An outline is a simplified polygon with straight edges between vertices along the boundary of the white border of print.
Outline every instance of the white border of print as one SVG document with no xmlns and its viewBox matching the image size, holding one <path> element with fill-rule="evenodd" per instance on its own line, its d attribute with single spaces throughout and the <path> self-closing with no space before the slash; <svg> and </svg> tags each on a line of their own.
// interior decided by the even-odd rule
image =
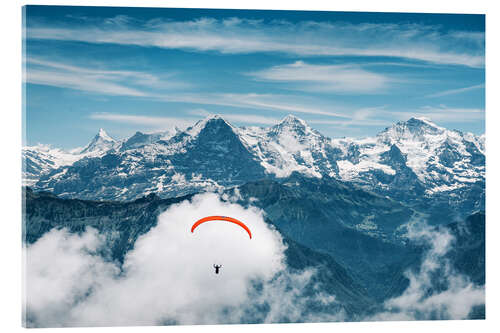
<svg viewBox="0 0 500 333">
<path fill-rule="evenodd" d="M 304 1 L 290 0 L 286 1 L 268 0 L 241 1 L 201 0 L 150 0 L 136 1 L 132 0 L 70 1 L 4 1 L 1 6 L 2 57 L 0 62 L 2 67 L 1 90 L 1 141 L 0 159 L 2 183 L 0 202 L 2 210 L 0 236 L 1 273 L 0 284 L 0 328 L 4 331 L 14 332 L 21 330 L 21 229 L 20 178 L 21 162 L 20 155 L 21 137 L 21 6 L 26 4 L 55 5 L 82 5 L 203 8 L 267 9 L 403 12 L 452 13 L 486 13 L 487 49 L 487 84 L 486 124 L 487 142 L 487 255 L 486 320 L 469 321 L 395 322 L 300 324 L 262 325 L 190 326 L 106 328 L 77 328 L 81 332 L 126 332 L 147 331 L 196 332 L 217 331 L 221 333 L 230 332 L 251 332 L 256 329 L 277 332 L 300 332 L 307 330 L 326 332 L 334 330 L 338 332 L 429 332 L 440 331 L 469 332 L 473 330 L 489 332 L 500 326 L 499 311 L 499 280 L 498 268 L 493 260 L 496 253 L 500 253 L 499 242 L 494 239 L 499 235 L 499 211 L 494 208 L 500 197 L 498 188 L 500 169 L 498 154 L 494 155 L 499 139 L 500 131 L 495 128 L 500 119 L 499 114 L 500 107 L 498 97 L 500 57 L 497 34 L 500 30 L 500 15 L 495 2 L 486 0 L 466 1 L 447 1 L 423 0 L 415 1 L 385 0 L 374 1 L 366 0 L 352 0 L 344 2 L 336 2 L 313 0 Z M 62 332 L 68 329 L 45 329 L 44 332 Z"/>
</svg>

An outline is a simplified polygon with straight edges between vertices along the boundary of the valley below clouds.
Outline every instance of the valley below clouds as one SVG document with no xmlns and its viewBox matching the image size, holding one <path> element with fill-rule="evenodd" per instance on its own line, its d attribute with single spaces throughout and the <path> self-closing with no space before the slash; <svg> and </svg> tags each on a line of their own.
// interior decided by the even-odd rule
<svg viewBox="0 0 500 333">
<path fill-rule="evenodd" d="M 474 285 L 468 277 L 455 271 L 445 257 L 453 245 L 454 239 L 449 232 L 435 230 L 421 223 L 409 226 L 408 239 L 426 247 L 423 259 L 415 270 L 408 269 L 405 273 L 410 282 L 408 286 L 400 295 L 385 300 L 382 307 L 368 309 L 363 313 L 347 314 L 335 294 L 313 279 L 318 270 L 314 268 L 299 270 L 288 267 L 285 252 L 287 247 L 279 231 L 273 226 L 265 222 L 265 212 L 255 207 L 244 207 L 233 202 L 221 200 L 217 194 L 206 193 L 174 205 L 159 215 L 157 224 L 136 240 L 132 250 L 127 252 L 122 263 L 112 258 L 106 239 L 113 236 L 90 227 L 79 233 L 73 233 L 65 228 L 55 228 L 24 248 L 26 267 L 25 319 L 28 327 L 198 324 L 301 322 L 367 320 L 466 319 L 475 306 L 484 305 L 484 286 Z M 225 222 L 208 223 L 191 234 L 190 225 L 200 217 L 200 213 L 238 216 L 247 223 L 253 234 L 251 241 L 242 229 Z M 213 263 L 223 263 L 221 275 L 213 274 Z"/>
</svg>

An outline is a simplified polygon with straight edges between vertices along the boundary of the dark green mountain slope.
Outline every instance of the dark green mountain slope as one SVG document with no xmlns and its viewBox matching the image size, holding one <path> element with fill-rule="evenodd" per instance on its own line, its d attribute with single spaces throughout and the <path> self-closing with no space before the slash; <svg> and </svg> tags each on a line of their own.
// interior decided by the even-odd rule
<svg viewBox="0 0 500 333">
<path fill-rule="evenodd" d="M 171 205 L 190 198 L 190 196 L 171 199 L 160 199 L 153 195 L 130 202 L 102 202 L 72 199 L 62 199 L 45 192 L 36 193 L 28 188 L 25 191 L 26 212 L 25 217 L 25 242 L 32 243 L 53 228 L 67 228 L 73 232 L 83 232 L 87 226 L 94 227 L 106 236 L 112 253 L 112 259 L 122 261 L 127 251 L 133 248 L 136 239 L 156 225 L 157 216 Z M 335 296 L 347 314 L 351 316 L 360 315 L 373 309 L 375 303 L 364 288 L 353 279 L 344 268 L 329 255 L 314 251 L 296 242 L 286 236 L 284 240 L 288 247 L 285 253 L 287 258 L 287 264 L 292 271 L 297 271 L 313 267 L 317 272 L 313 278 L 313 282 L 305 292 L 311 294 L 319 291 L 312 286 L 319 285 L 322 291 Z M 317 309 L 325 311 L 329 309 Z"/>
<path fill-rule="evenodd" d="M 455 267 L 460 273 L 465 274 L 470 277 L 475 284 L 481 285 L 485 284 L 485 212 L 477 212 L 472 215 L 462 222 L 456 222 L 448 225 L 447 227 L 455 238 L 455 243 L 452 249 L 448 254 L 448 258 L 454 263 Z"/>
<path fill-rule="evenodd" d="M 409 285 L 404 273 L 409 269 L 418 269 L 425 247 L 403 242 L 397 236 L 398 227 L 408 221 L 413 211 L 392 200 L 328 179 L 314 179 L 292 176 L 281 182 L 266 180 L 249 183 L 226 192 L 230 195 L 239 195 L 239 204 L 261 207 L 266 213 L 267 222 L 276 226 L 283 236 L 288 248 L 286 252 L 287 262 L 290 269 L 299 271 L 308 268 L 315 268 L 317 272 L 313 279 L 326 293 L 334 295 L 348 314 L 355 317 L 374 311 L 385 299 L 400 295 Z M 163 199 L 153 195 L 129 202 L 103 202 L 72 199 L 62 199 L 45 192 L 36 193 L 27 188 L 25 192 L 25 241 L 31 244 L 52 228 L 66 227 L 73 232 L 80 232 L 89 226 L 97 229 L 106 236 L 113 260 L 122 261 L 126 253 L 133 248 L 136 239 L 156 225 L 157 216 L 171 205 L 191 198 L 191 196 Z M 455 239 L 447 257 L 458 272 L 467 275 L 475 284 L 484 285 L 485 278 L 484 227 L 485 213 L 477 212 L 464 221 L 440 225 L 435 228 L 448 228 Z M 368 219 L 372 228 L 368 231 L 358 228 L 356 222 Z M 484 318 L 484 307 L 475 310 L 471 317 Z M 313 311 L 328 311 L 328 309 L 316 308 L 311 304 Z M 305 293 L 318 292 L 312 286 Z"/>
<path fill-rule="evenodd" d="M 167 199 L 159 199 L 155 194 L 129 202 L 95 201 L 72 199 L 63 199 L 47 192 L 33 192 L 30 188 L 26 188 L 24 197 L 25 209 L 23 213 L 23 240 L 28 243 L 33 243 L 45 233 L 54 228 L 67 228 L 72 232 L 82 232 L 87 227 L 92 227 L 106 234 L 113 258 L 122 261 L 126 252 L 132 248 L 136 239 L 156 225 L 158 215 L 171 205 L 188 199 L 192 196 Z"/>
<path fill-rule="evenodd" d="M 391 287 L 389 282 L 400 277 L 400 266 L 406 266 L 408 261 L 414 261 L 418 255 L 418 250 L 406 245 L 398 237 L 398 227 L 408 222 L 414 211 L 395 201 L 328 178 L 319 179 L 303 177 L 295 174 L 281 182 L 266 180 L 248 183 L 238 188 L 242 204 L 250 204 L 262 208 L 277 227 L 288 237 L 314 250 L 330 254 L 349 270 L 364 287 L 368 289 L 370 294 L 379 299 L 384 298 Z"/>
</svg>

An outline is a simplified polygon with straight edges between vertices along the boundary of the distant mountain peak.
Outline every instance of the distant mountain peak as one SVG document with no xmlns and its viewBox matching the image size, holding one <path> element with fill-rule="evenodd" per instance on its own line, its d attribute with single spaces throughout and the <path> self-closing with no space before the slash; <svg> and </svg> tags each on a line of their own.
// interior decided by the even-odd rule
<svg viewBox="0 0 500 333">
<path fill-rule="evenodd" d="M 111 138 L 103 128 L 100 128 L 97 135 L 95 136 L 98 137 L 99 137 L 107 141 L 115 141 L 115 140 Z"/>
<path fill-rule="evenodd" d="M 445 132 L 446 129 L 437 125 L 428 118 L 424 117 L 413 117 L 405 121 L 400 121 L 392 126 L 387 128 L 378 135 L 383 137 L 395 139 L 406 137 L 410 137 L 421 138 L 425 135 L 439 135 Z"/>
<path fill-rule="evenodd" d="M 312 128 L 304 121 L 293 115 L 286 116 L 279 123 L 269 127 L 234 127 L 219 115 L 212 115 L 198 121 L 186 130 L 150 133 L 138 132 L 126 140 L 114 141 L 102 129 L 82 153 L 63 154 L 54 150 L 28 149 L 23 151 L 26 161 L 25 179 L 39 189 L 57 191 L 68 196 L 81 196 L 84 189 L 88 198 L 101 199 L 116 196 L 121 199 L 130 199 L 155 191 L 168 195 L 221 186 L 231 186 L 258 178 L 286 178 L 294 171 L 304 175 L 320 178 L 329 177 L 354 183 L 382 194 L 420 196 L 462 191 L 473 185 L 478 188 L 484 181 L 484 137 L 441 128 L 428 119 L 419 117 L 410 118 L 392 125 L 375 137 L 360 139 L 351 138 L 336 140 L 328 138 Z M 125 183 L 121 180 L 132 169 L 134 174 L 133 184 Z M 88 175 L 95 171 L 94 180 L 88 182 Z M 87 172 L 83 167 L 87 162 L 92 170 Z M 73 187 L 75 178 L 80 187 Z M 98 157 L 90 162 L 86 157 Z M 73 162 L 83 160 L 72 167 Z"/>
<path fill-rule="evenodd" d="M 283 118 L 280 122 L 280 124 L 300 124 L 304 126 L 308 126 L 306 122 L 303 120 L 291 114 L 288 114 L 287 116 Z"/>
<path fill-rule="evenodd" d="M 223 117 L 218 114 L 211 114 L 207 116 L 204 120 L 206 121 L 215 120 L 220 120 L 218 119 L 224 120 Z"/>
<path fill-rule="evenodd" d="M 233 126 L 229 123 L 221 116 L 217 114 L 213 114 L 215 115 L 210 115 L 204 118 L 204 119 L 197 122 L 192 126 L 187 129 L 186 132 L 192 136 L 196 136 L 204 129 L 208 126 L 212 127 L 213 125 L 220 126 L 225 126 L 229 128 L 233 129 Z"/>
<path fill-rule="evenodd" d="M 273 135 L 280 135 L 284 133 L 295 133 L 292 135 L 299 137 L 303 137 L 308 135 L 319 136 L 320 133 L 311 128 L 305 121 L 293 115 L 289 114 L 278 123 L 270 128 L 270 133 Z"/>
<path fill-rule="evenodd" d="M 443 128 L 437 125 L 433 122 L 432 122 L 430 118 L 424 117 L 412 117 L 405 123 L 410 124 L 411 124 L 423 126 L 427 126 L 432 127 L 438 129 L 443 129 Z"/>
<path fill-rule="evenodd" d="M 107 150 L 113 147 L 116 143 L 114 139 L 109 136 L 103 128 L 100 128 L 98 132 L 88 145 L 80 152 L 82 154 L 94 152 L 98 152 Z"/>
<path fill-rule="evenodd" d="M 277 124 L 272 127 L 274 130 L 280 132 L 284 130 L 291 130 L 295 132 L 297 131 L 304 132 L 309 132 L 312 130 L 308 124 L 303 120 L 293 115 L 290 114 L 285 117 Z"/>
</svg>

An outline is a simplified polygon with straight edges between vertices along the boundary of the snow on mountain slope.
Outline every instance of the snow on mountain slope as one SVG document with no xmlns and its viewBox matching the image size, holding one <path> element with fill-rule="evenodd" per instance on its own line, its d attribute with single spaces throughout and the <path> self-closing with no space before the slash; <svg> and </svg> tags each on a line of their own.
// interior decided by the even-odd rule
<svg viewBox="0 0 500 333">
<path fill-rule="evenodd" d="M 331 162 L 341 152 L 331 145 L 331 140 L 323 136 L 318 132 L 314 130 L 304 121 L 294 116 L 290 115 L 282 120 L 279 124 L 265 129 L 256 127 L 243 127 L 237 131 L 242 141 L 257 157 L 268 174 L 274 175 L 277 177 L 286 177 L 295 171 L 314 177 L 320 178 L 324 175 L 335 176 L 336 166 Z"/>
<path fill-rule="evenodd" d="M 40 175 L 63 166 L 70 165 L 81 158 L 79 155 L 69 153 L 57 148 L 52 148 L 49 146 L 40 144 L 36 146 L 27 146 L 22 148 L 23 170 L 22 181 L 24 185 L 33 186 L 38 180 Z"/>
<path fill-rule="evenodd" d="M 105 129 L 100 128 L 98 133 L 96 135 L 87 146 L 80 151 L 79 155 L 90 156 L 98 156 L 114 148 L 118 145 L 118 142 L 109 136 L 104 130 Z"/>
<path fill-rule="evenodd" d="M 102 156 L 112 149 L 118 148 L 122 144 L 112 138 L 101 128 L 94 138 L 83 148 L 77 148 L 67 151 L 57 148 L 53 148 L 48 145 L 39 144 L 35 146 L 27 146 L 22 148 L 23 168 L 23 184 L 31 186 L 37 182 L 41 175 L 50 173 L 51 171 L 61 167 L 70 165 L 79 160 L 86 157 L 95 157 Z"/>
<path fill-rule="evenodd" d="M 176 196 L 194 192 L 218 189 L 227 186 L 243 183 L 252 179 L 259 179 L 265 177 L 264 170 L 252 153 L 240 140 L 234 127 L 217 115 L 198 122 L 185 131 L 181 131 L 169 138 L 158 138 L 154 141 L 154 136 L 150 135 L 144 140 L 145 136 L 141 133 L 124 142 L 121 149 L 108 151 L 105 155 L 93 158 L 84 158 L 67 167 L 61 178 L 55 178 L 54 174 L 61 174 L 61 170 L 55 170 L 50 174 L 42 176 L 36 186 L 59 194 L 64 197 L 73 197 L 109 199 L 134 199 L 156 191 L 165 196 Z M 134 137 L 142 140 L 133 140 L 134 144 L 141 141 L 139 145 L 125 147 Z"/>
<path fill-rule="evenodd" d="M 359 139 L 352 138 L 334 139 L 327 138 L 297 117 L 287 116 L 279 123 L 268 128 L 252 127 L 235 127 L 219 116 L 209 116 L 183 131 L 146 134 L 138 132 L 126 140 L 115 141 L 102 131 L 78 154 L 62 154 L 67 162 L 61 162 L 45 151 L 25 149 L 25 159 L 32 167 L 27 178 L 36 189 L 52 191 L 65 197 L 80 197 L 90 199 L 130 200 L 155 192 L 163 196 L 173 196 L 205 190 L 215 190 L 264 178 L 282 178 L 298 172 L 309 177 L 330 177 L 354 183 L 366 189 L 401 200 L 409 200 L 440 195 L 443 202 L 452 199 L 459 204 L 464 200 L 472 200 L 469 209 L 484 206 L 480 201 L 484 194 L 485 159 L 484 154 L 484 137 L 443 128 L 424 118 L 412 118 L 387 128 L 374 137 Z"/>
<path fill-rule="evenodd" d="M 405 158 L 405 164 L 425 187 L 428 194 L 436 192 L 448 191 L 462 187 L 464 183 L 473 183 L 484 179 L 484 139 L 469 133 L 464 134 L 456 130 L 448 130 L 439 126 L 424 118 L 412 118 L 405 122 L 400 122 L 386 129 L 373 138 L 354 140 L 335 141 L 338 145 L 345 144 L 357 154 L 349 157 L 345 152 L 346 159 L 338 160 L 340 178 L 349 181 L 363 181 L 363 174 L 371 170 L 379 170 L 388 175 L 399 175 L 394 169 L 394 163 L 388 160 L 383 161 L 384 154 L 388 153 L 394 145 Z"/>
<path fill-rule="evenodd" d="M 359 178 L 360 174 L 366 173 L 371 171 L 378 170 L 388 175 L 395 175 L 395 171 L 391 166 L 382 162 L 381 159 L 382 154 L 390 150 L 390 146 L 383 144 L 381 145 L 376 138 L 352 139 L 347 138 L 345 139 L 334 139 L 333 144 L 341 149 L 343 153 L 341 157 L 336 161 L 338 168 L 338 177 L 345 181 L 355 181 Z"/>
<path fill-rule="evenodd" d="M 119 149 L 122 151 L 143 147 L 157 142 L 161 140 L 165 141 L 171 138 L 181 131 L 177 128 L 166 131 L 161 132 L 149 133 L 144 133 L 137 131 L 134 135 L 129 138 L 125 140 L 120 144 Z"/>
</svg>

